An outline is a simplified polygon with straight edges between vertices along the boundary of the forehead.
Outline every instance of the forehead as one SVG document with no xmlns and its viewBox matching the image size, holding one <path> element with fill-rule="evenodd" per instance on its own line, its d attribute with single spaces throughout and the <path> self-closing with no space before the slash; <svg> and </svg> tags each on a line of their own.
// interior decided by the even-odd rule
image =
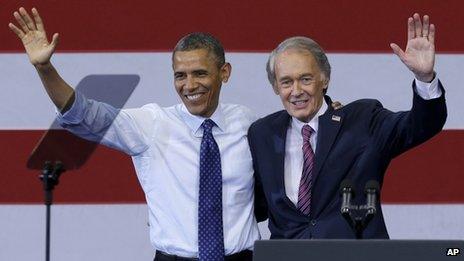
<svg viewBox="0 0 464 261">
<path fill-rule="evenodd" d="M 208 68 L 216 65 L 216 61 L 210 51 L 206 49 L 195 49 L 197 50 L 185 51 L 176 51 L 173 56 L 173 66 L 174 70 L 195 69 L 192 67 Z"/>
<path fill-rule="evenodd" d="M 275 71 L 277 78 L 289 76 L 298 76 L 306 74 L 319 75 L 321 72 L 319 67 L 313 55 L 307 50 L 290 49 L 284 51 L 276 56 Z"/>
</svg>

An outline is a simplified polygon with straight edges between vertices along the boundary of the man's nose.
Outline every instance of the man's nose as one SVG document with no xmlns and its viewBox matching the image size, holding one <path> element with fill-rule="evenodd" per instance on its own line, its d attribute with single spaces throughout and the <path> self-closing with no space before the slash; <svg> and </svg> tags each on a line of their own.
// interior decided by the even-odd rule
<svg viewBox="0 0 464 261">
<path fill-rule="evenodd" d="M 301 87 L 301 83 L 300 85 L 299 81 L 294 81 L 292 88 L 292 90 L 291 94 L 295 96 L 297 96 L 303 93 L 303 91 Z"/>
<path fill-rule="evenodd" d="M 196 87 L 196 83 L 194 77 L 190 76 L 187 76 L 186 83 L 186 89 L 190 90 L 194 90 Z"/>
</svg>

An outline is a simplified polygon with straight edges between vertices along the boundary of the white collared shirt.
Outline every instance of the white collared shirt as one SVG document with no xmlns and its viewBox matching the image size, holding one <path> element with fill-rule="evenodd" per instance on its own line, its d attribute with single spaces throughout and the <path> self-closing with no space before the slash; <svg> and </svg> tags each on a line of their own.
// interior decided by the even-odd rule
<svg viewBox="0 0 464 261">
<path fill-rule="evenodd" d="M 71 109 L 63 115 L 57 115 L 63 127 L 84 138 L 96 141 L 131 155 L 138 178 L 146 197 L 149 211 L 150 239 L 154 248 L 169 254 L 187 257 L 198 257 L 198 205 L 199 183 L 199 152 L 203 132 L 201 125 L 205 118 L 190 114 L 183 104 L 163 108 L 155 104 L 149 104 L 137 109 L 126 109 L 118 111 L 106 104 L 86 99 L 76 92 L 76 99 Z M 254 181 L 251 155 L 247 139 L 247 131 L 251 123 L 256 119 L 249 109 L 241 105 L 220 104 L 211 118 L 216 124 L 211 131 L 220 149 L 223 184 L 223 223 L 225 254 L 229 255 L 247 249 L 252 249 L 255 240 L 259 239 L 259 233 L 253 207 L 254 197 Z M 111 128 L 107 125 L 112 122 Z"/>
<path fill-rule="evenodd" d="M 288 198 L 296 205 L 298 201 L 298 194 L 303 166 L 303 155 L 302 151 L 303 141 L 301 130 L 305 124 L 308 124 L 314 131 L 310 139 L 311 146 L 315 154 L 316 152 L 316 144 L 318 132 L 318 127 L 319 117 L 327 111 L 328 106 L 323 100 L 321 107 L 314 117 L 307 123 L 301 121 L 293 117 L 287 130 L 285 154 L 284 180 L 285 186 L 285 191 Z M 442 93 L 438 86 L 438 78 L 435 76 L 434 80 L 430 83 L 426 83 L 415 79 L 416 86 L 415 90 L 417 94 L 426 100 L 432 99 L 440 97 Z"/>
<path fill-rule="evenodd" d="M 321 106 L 321 107 L 313 118 L 307 123 L 299 120 L 293 117 L 292 118 L 287 131 L 285 154 L 285 167 L 284 171 L 285 179 L 285 189 L 287 197 L 296 205 L 298 200 L 298 194 L 303 166 L 303 152 L 302 154 L 303 139 L 301 131 L 303 126 L 307 124 L 314 130 L 310 138 L 310 143 L 314 153 L 316 152 L 316 145 L 318 129 L 319 116 L 323 115 L 328 110 L 328 106 L 324 101 Z"/>
</svg>

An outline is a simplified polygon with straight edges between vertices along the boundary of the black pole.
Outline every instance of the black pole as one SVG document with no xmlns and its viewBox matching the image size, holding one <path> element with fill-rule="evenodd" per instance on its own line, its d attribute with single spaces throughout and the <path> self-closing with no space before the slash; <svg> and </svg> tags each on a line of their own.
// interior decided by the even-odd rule
<svg viewBox="0 0 464 261">
<path fill-rule="evenodd" d="M 45 260 L 48 261 L 50 260 L 50 219 L 52 199 L 51 195 L 51 173 L 52 169 L 50 161 L 46 161 L 42 173 L 40 177 L 43 183 L 44 195 L 44 201 L 46 208 L 46 227 L 45 250 Z"/>
<path fill-rule="evenodd" d="M 43 183 L 44 195 L 44 201 L 46 208 L 46 227 L 45 250 L 45 260 L 48 261 L 50 260 L 50 228 L 51 210 L 51 206 L 53 202 L 53 190 L 55 186 L 59 184 L 59 177 L 64 170 L 63 164 L 61 162 L 57 162 L 52 166 L 51 162 L 46 161 L 40 177 Z"/>
<path fill-rule="evenodd" d="M 49 204 L 47 205 L 46 206 L 46 247 L 45 260 L 48 261 L 50 260 L 50 209 L 51 209 Z"/>
<path fill-rule="evenodd" d="M 364 228 L 362 218 L 356 218 L 355 225 L 355 229 L 356 239 L 363 239 L 363 231 L 365 227 Z"/>
</svg>

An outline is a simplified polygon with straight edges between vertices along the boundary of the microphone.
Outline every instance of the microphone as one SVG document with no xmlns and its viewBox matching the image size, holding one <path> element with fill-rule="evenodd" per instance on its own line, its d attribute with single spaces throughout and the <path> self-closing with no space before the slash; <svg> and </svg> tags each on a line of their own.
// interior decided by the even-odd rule
<svg viewBox="0 0 464 261">
<path fill-rule="evenodd" d="M 351 205 L 351 200 L 354 196 L 354 190 L 353 190 L 351 181 L 348 179 L 346 179 L 341 182 L 340 187 L 340 193 L 342 196 L 342 202 L 340 212 L 341 210 L 342 215 L 349 215 L 349 213 Z"/>
<path fill-rule="evenodd" d="M 379 183 L 375 180 L 371 180 L 366 183 L 365 188 L 365 193 L 367 198 L 366 203 L 367 209 L 367 213 L 368 215 L 372 215 L 376 213 L 376 203 L 378 198 L 380 187 L 379 188 Z"/>
</svg>

